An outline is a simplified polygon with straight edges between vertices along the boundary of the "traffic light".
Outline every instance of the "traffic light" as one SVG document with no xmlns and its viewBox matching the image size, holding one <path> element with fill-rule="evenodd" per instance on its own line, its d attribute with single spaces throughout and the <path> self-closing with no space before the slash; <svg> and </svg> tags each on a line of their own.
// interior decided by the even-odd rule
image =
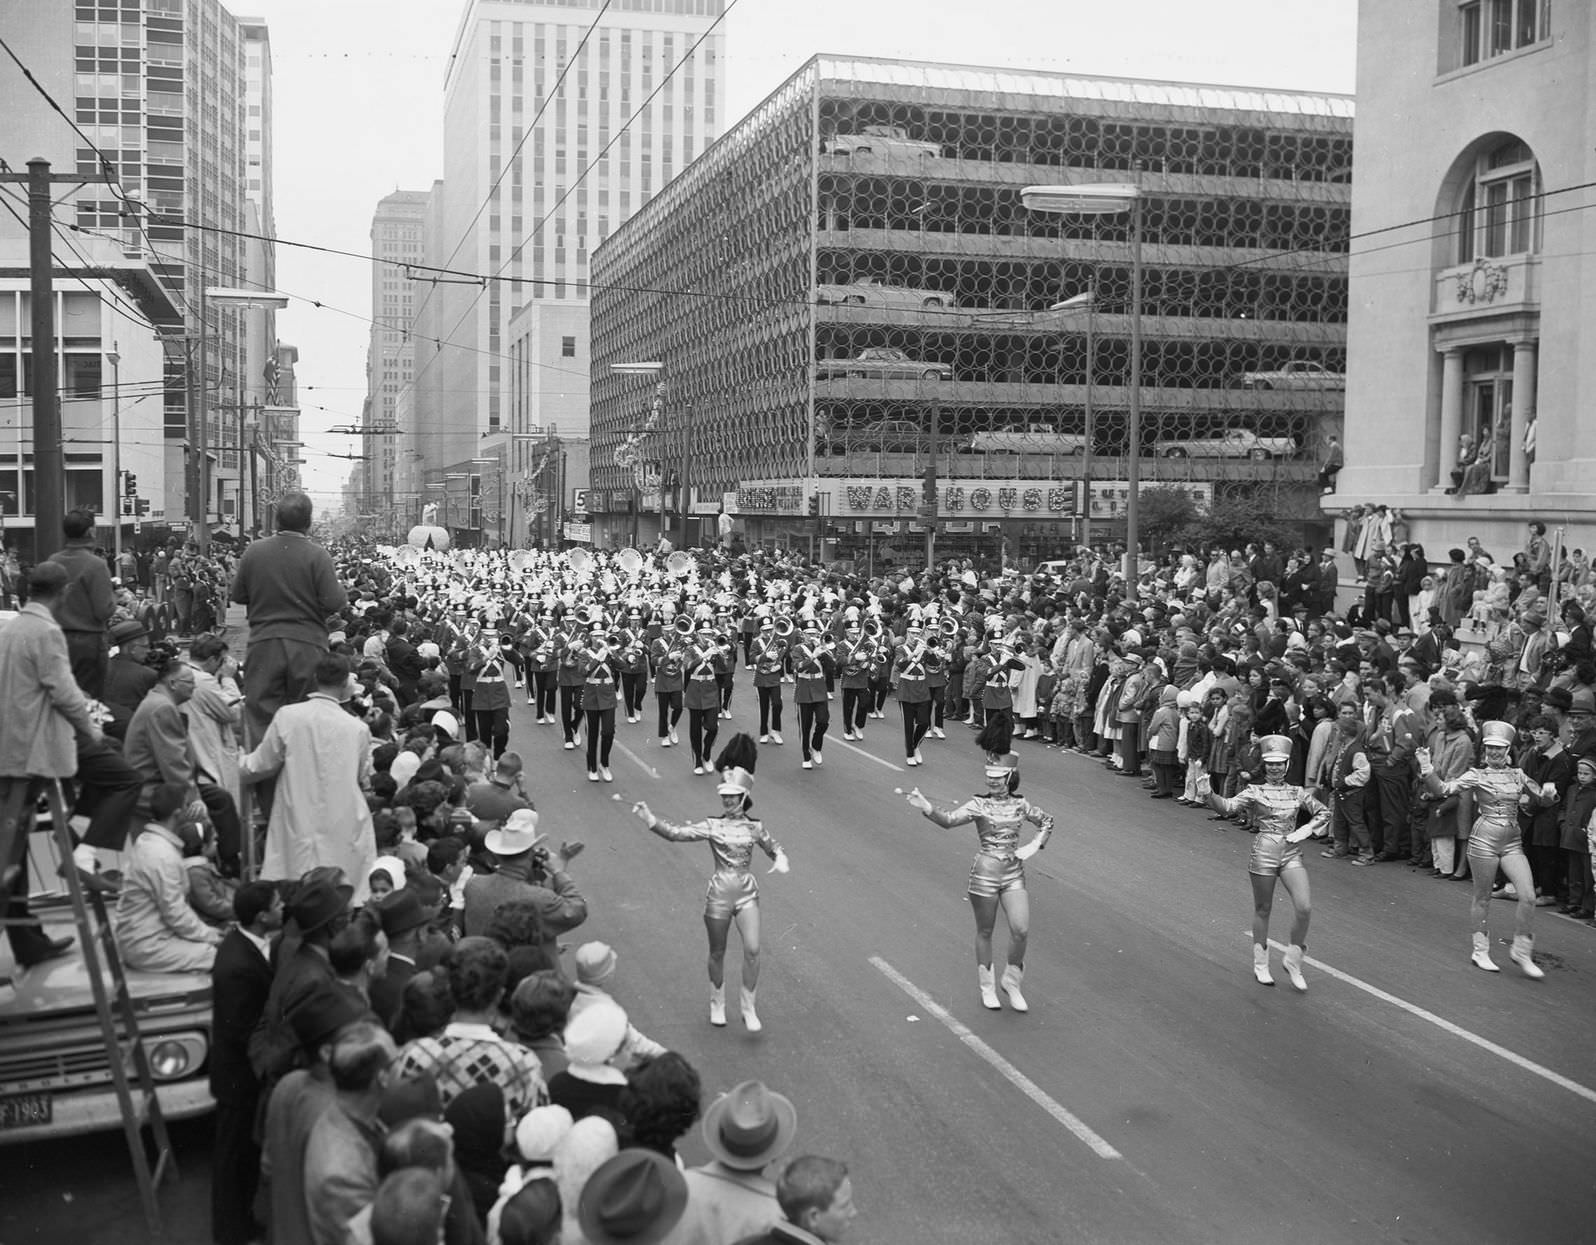
<svg viewBox="0 0 1596 1245">
<path fill-rule="evenodd" d="M 122 517 L 135 517 L 137 513 L 136 507 L 137 499 L 129 496 L 125 496 L 120 499 L 120 513 Z"/>
<path fill-rule="evenodd" d="M 150 499 L 139 498 L 136 502 L 136 516 L 148 516 L 151 512 L 151 503 Z"/>
<path fill-rule="evenodd" d="M 808 514 L 812 517 L 819 517 L 821 512 L 819 495 L 816 493 L 811 495 L 808 500 Z"/>
<path fill-rule="evenodd" d="M 136 474 L 130 471 L 123 472 L 123 492 L 125 496 L 133 497 L 137 495 L 137 479 Z"/>
</svg>

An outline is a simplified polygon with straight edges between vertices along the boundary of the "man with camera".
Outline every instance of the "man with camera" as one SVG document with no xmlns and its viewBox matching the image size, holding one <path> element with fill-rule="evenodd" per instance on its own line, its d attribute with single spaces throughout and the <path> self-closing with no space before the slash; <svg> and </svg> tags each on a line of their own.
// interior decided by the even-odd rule
<svg viewBox="0 0 1596 1245">
<path fill-rule="evenodd" d="M 517 901 L 533 902 L 540 915 L 544 947 L 552 962 L 559 958 L 558 936 L 581 925 L 588 917 L 587 904 L 568 873 L 568 864 L 583 848 L 581 841 L 563 842 L 552 853 L 545 845 L 549 837 L 537 830 L 538 814 L 529 808 L 512 812 L 503 826 L 487 833 L 484 845 L 498 862 L 493 874 L 473 877 L 466 883 L 463 923 L 465 936 L 483 935 L 500 905 Z"/>
</svg>

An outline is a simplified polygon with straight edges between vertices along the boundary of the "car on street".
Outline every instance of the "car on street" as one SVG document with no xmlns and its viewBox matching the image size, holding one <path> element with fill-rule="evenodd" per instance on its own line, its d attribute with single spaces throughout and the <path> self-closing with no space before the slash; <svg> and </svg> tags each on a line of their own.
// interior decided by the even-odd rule
<svg viewBox="0 0 1596 1245">
<path fill-rule="evenodd" d="M 1216 458 L 1264 460 L 1293 457 L 1298 451 L 1298 442 L 1292 437 L 1264 437 L 1249 429 L 1231 428 L 1207 436 L 1183 439 L 1162 439 L 1155 442 L 1153 448 L 1154 456 L 1172 458 Z"/>
<path fill-rule="evenodd" d="M 1038 432 L 1012 431 L 975 432 L 964 447 L 975 453 L 1021 453 L 1067 455 L 1084 454 L 1087 442 L 1086 435 L 1048 431 Z"/>
<path fill-rule="evenodd" d="M 81 949 L 75 944 L 68 954 L 25 970 L 14 965 L 7 949 L 0 956 L 0 1014 L 0 1146 L 119 1129 L 122 1119 L 110 1072 L 112 1053 L 106 1050 Z M 204 1114 L 215 1106 L 207 1083 L 212 1025 L 212 993 L 209 973 L 156 973 L 125 970 L 163 1116 L 170 1121 Z M 46 927 L 53 935 L 73 930 L 50 922 Z M 135 1079 L 131 1086 L 137 1103 L 139 1092 Z"/>
<path fill-rule="evenodd" d="M 952 380 L 953 371 L 950 365 L 914 359 L 897 347 L 872 347 L 861 350 L 857 356 L 850 358 L 819 359 L 814 367 L 816 380 L 850 378 Z"/>
<path fill-rule="evenodd" d="M 892 309 L 951 308 L 955 306 L 953 297 L 943 291 L 887 285 L 873 278 L 845 284 L 823 284 L 816 287 L 816 301 L 821 304 L 834 304 L 864 306 Z"/>
<path fill-rule="evenodd" d="M 870 153 L 891 155 L 900 154 L 924 157 L 942 157 L 942 147 L 939 143 L 911 138 L 903 127 L 883 124 L 872 124 L 859 127 L 858 132 L 837 134 L 823 143 L 826 154 L 853 154 Z"/>
<path fill-rule="evenodd" d="M 1241 387 L 1251 389 L 1345 390 L 1345 373 L 1328 371 L 1321 363 L 1296 359 L 1287 363 L 1279 369 L 1271 371 L 1247 372 L 1241 375 Z"/>
</svg>

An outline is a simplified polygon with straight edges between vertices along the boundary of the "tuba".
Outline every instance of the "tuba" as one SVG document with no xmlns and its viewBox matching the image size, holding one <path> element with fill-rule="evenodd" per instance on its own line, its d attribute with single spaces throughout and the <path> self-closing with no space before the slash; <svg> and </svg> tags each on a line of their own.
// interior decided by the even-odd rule
<svg viewBox="0 0 1596 1245">
<path fill-rule="evenodd" d="M 776 637 L 783 640 L 789 639 L 795 631 L 795 625 L 789 617 L 781 616 L 774 621 L 773 628 Z"/>
<path fill-rule="evenodd" d="M 642 554 L 634 548 L 628 548 L 621 551 L 616 557 L 616 565 L 622 574 L 629 578 L 634 578 L 642 571 L 644 564 L 644 559 Z"/>
<path fill-rule="evenodd" d="M 666 567 L 671 576 L 678 579 L 686 577 L 692 569 L 693 561 L 689 554 L 679 551 L 671 554 L 667 560 Z"/>
</svg>

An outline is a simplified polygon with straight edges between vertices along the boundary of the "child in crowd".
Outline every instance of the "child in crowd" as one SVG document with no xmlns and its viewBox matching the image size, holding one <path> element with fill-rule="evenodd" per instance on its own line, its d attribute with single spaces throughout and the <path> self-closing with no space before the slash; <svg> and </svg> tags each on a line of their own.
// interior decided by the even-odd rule
<svg viewBox="0 0 1596 1245">
<path fill-rule="evenodd" d="M 1198 780 L 1206 775 L 1208 758 L 1212 748 L 1213 734 L 1205 713 L 1217 712 L 1217 701 L 1211 695 L 1206 702 L 1193 699 L 1185 708 L 1186 725 L 1181 759 L 1186 765 L 1185 785 L 1179 801 L 1188 805 L 1199 806 L 1205 804 L 1196 794 Z"/>
</svg>

